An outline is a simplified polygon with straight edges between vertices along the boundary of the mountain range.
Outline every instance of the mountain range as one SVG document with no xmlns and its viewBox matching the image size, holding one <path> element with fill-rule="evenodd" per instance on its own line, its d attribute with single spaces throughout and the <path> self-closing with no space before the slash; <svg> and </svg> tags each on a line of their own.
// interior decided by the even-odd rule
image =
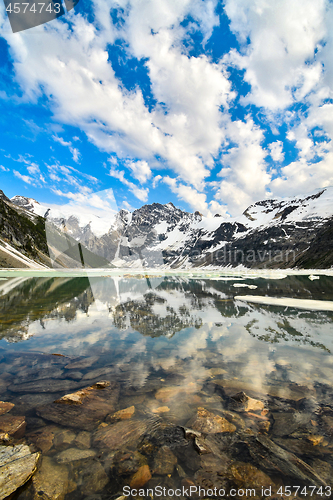
<svg viewBox="0 0 333 500">
<path fill-rule="evenodd" d="M 200 212 L 191 213 L 180 210 L 170 203 L 164 205 L 157 203 L 146 205 L 132 212 L 125 210 L 104 212 L 100 215 L 71 203 L 62 207 L 40 203 L 33 199 L 17 195 L 10 199 L 0 190 L 0 267 L 63 267 L 67 268 L 108 267 L 186 268 L 208 266 L 221 267 L 241 265 L 252 268 L 329 268 L 333 266 L 333 187 L 320 188 L 306 195 L 280 199 L 266 199 L 249 206 L 240 216 L 227 219 L 216 214 L 213 218 L 204 217 Z"/>
</svg>

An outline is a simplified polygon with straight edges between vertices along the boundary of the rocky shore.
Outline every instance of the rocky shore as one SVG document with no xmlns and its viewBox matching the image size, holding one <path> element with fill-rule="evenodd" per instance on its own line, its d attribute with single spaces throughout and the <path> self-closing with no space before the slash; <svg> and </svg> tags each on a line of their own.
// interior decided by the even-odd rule
<svg viewBox="0 0 333 500">
<path fill-rule="evenodd" d="M 98 356 L 74 359 L 59 355 L 26 354 L 12 358 L 12 364 L 0 363 L 17 374 L 15 379 L 9 371 L 3 371 L 0 384 L 8 399 L 0 402 L 0 499 L 41 500 L 98 500 L 124 498 L 124 486 L 136 490 L 164 486 L 168 491 L 184 487 L 185 497 L 199 498 L 196 494 L 186 494 L 191 486 L 209 489 L 255 489 L 255 496 L 241 494 L 233 498 L 269 498 L 261 493 L 271 487 L 272 499 L 284 498 L 280 493 L 288 486 L 300 486 L 299 493 L 288 498 L 309 498 L 309 486 L 314 488 L 311 498 L 328 498 L 333 474 L 333 388 L 318 384 L 312 389 L 289 384 L 290 398 L 280 398 L 272 390 L 265 394 L 254 393 L 223 378 L 225 370 L 212 360 L 209 377 L 200 386 L 183 383 L 182 368 L 177 373 L 166 370 L 151 378 L 139 389 L 126 382 L 126 374 L 131 373 L 131 367 L 123 366 L 121 373 L 113 366 L 101 366 Z"/>
</svg>

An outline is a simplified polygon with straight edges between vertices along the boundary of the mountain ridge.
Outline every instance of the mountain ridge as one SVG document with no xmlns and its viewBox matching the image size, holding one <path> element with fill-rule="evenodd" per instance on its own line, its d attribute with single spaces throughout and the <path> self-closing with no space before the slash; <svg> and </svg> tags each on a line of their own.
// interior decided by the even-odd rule
<svg viewBox="0 0 333 500">
<path fill-rule="evenodd" d="M 202 266 L 236 266 L 241 264 L 250 268 L 323 267 L 333 267 L 333 187 L 315 189 L 312 193 L 286 198 L 277 198 L 261 200 L 248 206 L 240 216 L 227 219 L 217 215 L 208 219 L 197 211 L 193 213 L 182 211 L 171 203 L 165 204 L 156 203 L 145 205 L 131 212 L 125 210 L 104 212 L 102 218 L 87 209 L 85 213 L 77 206 L 70 204 L 60 207 L 40 203 L 32 198 L 23 197 L 18 195 L 9 200 L 4 193 L 0 192 L 0 201 L 15 208 L 28 218 L 41 217 L 45 222 L 46 230 L 58 231 L 62 242 L 64 234 L 78 245 L 82 245 L 80 256 L 82 262 L 82 248 L 117 267 L 133 267 L 186 268 Z"/>
</svg>

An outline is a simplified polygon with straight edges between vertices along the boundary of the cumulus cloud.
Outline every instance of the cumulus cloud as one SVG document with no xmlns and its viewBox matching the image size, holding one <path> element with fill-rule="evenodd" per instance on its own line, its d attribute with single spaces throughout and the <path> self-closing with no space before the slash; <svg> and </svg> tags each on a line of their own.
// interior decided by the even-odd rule
<svg viewBox="0 0 333 500">
<path fill-rule="evenodd" d="M 273 195 L 295 194 L 303 189 L 323 186 L 333 182 L 329 167 L 333 152 L 331 144 L 333 137 L 333 59 L 333 5 L 327 0 L 278 0 L 269 2 L 262 0 L 225 0 L 223 7 L 230 21 L 230 29 L 238 38 L 240 49 L 231 49 L 222 59 L 213 61 L 210 53 L 203 51 L 194 57 L 188 31 L 199 30 L 203 40 L 203 50 L 219 20 L 216 10 L 217 0 L 113 0 L 109 3 L 101 0 L 92 3 L 94 22 L 73 11 L 67 15 L 71 24 L 59 20 L 35 29 L 44 39 L 24 31 L 12 36 L 3 30 L 13 63 L 13 71 L 23 93 L 21 100 L 35 103 L 46 96 L 55 122 L 78 127 L 99 150 L 113 155 L 115 161 L 110 171 L 111 176 L 118 179 L 142 202 L 147 202 L 149 193 L 148 181 L 154 189 L 163 178 L 156 170 L 167 168 L 174 173 L 163 180 L 177 196 L 196 210 L 208 215 L 216 213 L 236 215 L 253 202 L 266 197 L 269 192 Z M 149 108 L 139 84 L 128 91 L 111 66 L 108 52 L 116 40 L 122 43 L 127 58 L 136 58 L 147 72 L 153 104 Z M 234 104 L 237 88 L 227 70 L 231 66 L 244 70 L 243 78 L 249 85 L 249 91 L 239 102 L 257 115 L 255 123 L 251 114 L 243 119 L 231 118 L 230 107 Z M 48 167 L 50 179 L 55 183 L 71 183 L 81 193 L 83 174 L 58 165 Z M 281 136 L 273 140 L 265 135 L 269 124 L 274 134 L 279 134 L 283 122 L 288 129 L 287 138 L 298 152 L 298 159 L 287 165 Z M 80 163 L 81 153 L 73 144 L 77 136 L 70 141 L 63 140 L 60 127 L 52 138 L 69 149 L 75 162 Z M 39 175 L 29 158 L 23 157 L 30 175 Z M 113 25 L 110 8 L 117 9 L 122 22 Z M 280 163 L 278 177 L 272 179 L 271 161 Z M 215 190 L 213 201 L 207 197 L 207 185 Z M 126 172 L 117 169 L 118 159 L 122 159 Z M 185 19 L 191 21 L 187 29 L 184 23 Z M 89 183 L 98 181 L 84 177 Z"/>
<path fill-rule="evenodd" d="M 215 213 L 224 214 L 226 213 L 225 207 L 222 207 L 218 202 L 214 201 L 209 204 L 207 202 L 207 197 L 205 193 L 199 192 L 189 185 L 185 185 L 181 183 L 177 182 L 177 179 L 171 178 L 167 175 L 163 180 L 170 188 L 172 192 L 176 194 L 178 198 L 184 201 L 189 204 L 194 211 L 198 211 L 205 216 L 212 217 Z"/>
<path fill-rule="evenodd" d="M 255 125 L 252 119 L 248 117 L 247 122 L 239 121 L 235 121 L 229 128 L 229 132 L 232 142 L 238 145 L 230 148 L 223 157 L 223 166 L 218 175 L 223 179 L 218 183 L 216 183 L 217 190 L 214 198 L 224 205 L 227 205 L 231 214 L 237 214 L 244 210 L 245 207 L 258 200 L 265 198 L 267 187 L 270 181 L 270 175 L 266 170 L 266 164 L 264 159 L 267 154 L 261 144 L 263 140 L 263 133 L 261 129 Z"/>
<path fill-rule="evenodd" d="M 56 22 L 38 29 L 43 32 L 43 44 L 39 44 L 39 37 L 31 37 L 27 32 L 21 32 L 15 37 L 7 37 L 13 59 L 16 76 L 28 100 L 36 101 L 41 94 L 41 88 L 52 99 L 50 103 L 56 120 L 80 127 L 94 144 L 102 150 L 115 152 L 119 157 L 139 158 L 143 161 L 151 160 L 158 165 L 157 156 L 168 162 L 169 166 L 187 182 L 197 187 L 202 186 L 225 135 L 221 122 L 222 118 L 221 106 L 227 108 L 232 95 L 230 83 L 221 64 L 213 64 L 207 56 L 189 57 L 183 53 L 184 47 L 182 41 L 185 31 L 181 24 L 185 17 L 192 14 L 208 37 L 218 18 L 214 12 L 215 2 L 184 1 L 174 2 L 163 0 L 159 2 L 133 0 L 129 3 L 120 0 L 116 5 L 124 10 L 124 24 L 117 31 L 105 14 L 105 2 L 98 1 L 94 5 L 98 30 L 79 14 L 72 15 L 70 28 L 64 23 Z M 139 88 L 129 92 L 120 85 L 108 60 L 107 46 L 115 41 L 115 37 L 125 39 L 129 53 L 135 57 L 146 60 L 152 91 L 159 104 L 149 113 Z"/>
<path fill-rule="evenodd" d="M 127 163 L 127 167 L 131 170 L 133 177 L 139 181 L 141 185 L 142 184 L 146 183 L 148 179 L 150 179 L 152 175 L 152 172 L 147 162 L 145 161 L 140 161 L 132 162 L 134 161 L 130 161 L 128 162 Z"/>
<path fill-rule="evenodd" d="M 244 101 L 253 103 L 257 106 L 276 111 L 287 107 L 293 103 L 295 99 L 301 99 L 315 87 L 321 77 L 322 69 L 321 65 L 315 58 L 315 50 L 319 48 L 323 39 L 327 34 L 327 26 L 325 22 L 327 4 L 326 0 L 319 0 L 315 2 L 311 0 L 277 0 L 273 2 L 268 2 L 261 0 L 226 0 L 225 5 L 226 12 L 231 22 L 231 30 L 236 33 L 244 48 L 244 53 L 232 51 L 228 56 L 230 62 L 245 70 L 245 79 L 251 86 L 251 90 Z M 251 43 L 246 44 L 249 38 Z"/>
<path fill-rule="evenodd" d="M 282 141 L 278 141 L 271 143 L 269 146 L 270 154 L 272 158 L 275 162 L 279 162 L 283 161 L 284 157 L 283 149 L 283 145 Z"/>
</svg>

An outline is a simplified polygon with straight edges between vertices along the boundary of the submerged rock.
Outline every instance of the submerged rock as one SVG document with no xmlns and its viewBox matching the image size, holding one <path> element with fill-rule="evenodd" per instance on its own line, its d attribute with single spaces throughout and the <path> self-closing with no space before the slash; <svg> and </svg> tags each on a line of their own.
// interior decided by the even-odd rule
<svg viewBox="0 0 333 500">
<path fill-rule="evenodd" d="M 131 452 L 123 452 L 119 451 L 115 456 L 113 462 L 113 472 L 116 476 L 131 475 L 135 473 L 143 465 L 147 465 L 147 459 L 141 454 L 137 451 Z"/>
<path fill-rule="evenodd" d="M 264 409 L 265 405 L 262 401 L 247 396 L 243 391 L 231 396 L 231 401 L 229 405 L 229 409 L 234 411 L 243 412 L 255 411 Z"/>
<path fill-rule="evenodd" d="M 8 387 L 9 391 L 17 393 L 53 393 L 75 389 L 82 387 L 83 384 L 74 381 L 58 379 L 47 378 L 18 384 L 13 384 Z"/>
<path fill-rule="evenodd" d="M 103 368 L 98 368 L 85 374 L 82 379 L 83 380 L 93 380 L 97 378 L 101 377 L 105 375 L 109 375 L 109 374 L 114 372 L 114 368 L 112 367 L 101 367 Z"/>
<path fill-rule="evenodd" d="M 80 483 L 82 483 L 80 490 L 82 495 L 91 495 L 96 493 L 102 491 L 109 482 L 109 478 L 100 462 L 95 462 L 89 465 L 89 467 L 84 468 L 80 475 Z"/>
<path fill-rule="evenodd" d="M 106 422 L 111 422 L 109 423 L 115 422 L 121 420 L 125 420 L 129 419 L 134 415 L 135 411 L 135 406 L 132 406 L 118 411 L 111 415 L 110 415 L 106 418 Z"/>
<path fill-rule="evenodd" d="M 52 378 L 53 379 L 57 379 L 61 377 L 63 373 L 63 369 L 52 367 L 45 369 L 32 369 L 22 370 L 19 374 L 19 376 L 14 379 L 13 382 L 15 385 L 24 383 L 28 380 L 35 382 L 40 380 Z"/>
<path fill-rule="evenodd" d="M 272 430 L 273 434 L 277 436 L 282 436 L 289 435 L 301 426 L 307 423 L 309 419 L 307 414 L 303 414 L 299 412 L 273 412 L 272 415 L 274 422 Z"/>
<path fill-rule="evenodd" d="M 168 474 L 172 474 L 175 466 L 177 462 L 177 459 L 168 446 L 164 446 L 159 449 L 156 455 L 154 462 L 154 474 L 164 475 Z"/>
<path fill-rule="evenodd" d="M 15 405 L 12 403 L 0 401 L 0 415 L 2 415 L 10 411 Z"/>
<path fill-rule="evenodd" d="M 224 418 L 220 416 L 206 410 L 205 408 L 199 407 L 197 411 L 197 415 L 187 422 L 186 426 L 193 429 L 193 430 L 208 434 L 214 433 L 229 432 L 227 433 L 235 432 L 236 428 L 237 427 Z"/>
<path fill-rule="evenodd" d="M 57 450 L 62 449 L 68 448 L 69 445 L 73 442 L 76 437 L 76 434 L 72 431 L 68 429 L 63 429 L 56 433 L 54 437 L 53 444 L 54 446 Z"/>
<path fill-rule="evenodd" d="M 34 500 L 64 500 L 66 494 L 73 490 L 73 483 L 70 485 L 68 478 L 68 469 L 66 466 L 57 464 L 49 457 L 43 457 L 41 466 L 37 472 L 33 477 L 34 496 Z"/>
<path fill-rule="evenodd" d="M 46 453 L 51 449 L 53 445 L 54 433 L 56 429 L 54 426 L 47 426 L 47 427 L 42 430 L 43 431 L 32 433 L 34 434 L 29 434 L 28 439 L 34 443 L 37 447 L 39 449 L 43 452 L 41 453 Z"/>
<path fill-rule="evenodd" d="M 4 499 L 23 485 L 33 476 L 37 469 L 37 464 L 40 456 L 39 452 L 35 453 L 31 453 L 30 449 L 27 445 L 22 444 L 14 446 L 0 446 L 0 500 Z"/>
<path fill-rule="evenodd" d="M 130 485 L 131 488 L 140 488 L 144 486 L 151 478 L 152 476 L 148 465 L 142 465 L 134 475 L 131 480 Z"/>
<path fill-rule="evenodd" d="M 261 467 L 269 473 L 281 475 L 282 474 L 286 477 L 292 478 L 318 486 L 326 486 L 326 482 L 319 476 L 313 468 L 295 455 L 279 446 L 271 440 L 265 435 L 258 434 L 257 438 L 252 443 L 249 448 L 250 453 L 254 460 L 259 463 Z"/>
<path fill-rule="evenodd" d="M 70 370 L 78 370 L 86 368 L 88 368 L 98 361 L 99 360 L 99 356 L 92 356 L 90 357 L 81 359 L 65 365 L 65 369 Z"/>
<path fill-rule="evenodd" d="M 64 464 L 77 461 L 85 460 L 89 458 L 94 457 L 97 453 L 92 450 L 81 450 L 77 448 L 69 448 L 59 453 L 56 457 L 56 461 L 61 464 Z"/>
<path fill-rule="evenodd" d="M 129 445 L 135 448 L 140 439 L 146 431 L 148 423 L 144 421 L 124 420 L 111 425 L 107 425 L 100 428 L 96 431 L 94 438 L 94 445 L 100 447 L 112 450 L 118 450 Z"/>
<path fill-rule="evenodd" d="M 267 487 L 274 484 L 270 477 L 263 472 L 252 465 L 253 464 L 238 462 L 234 462 L 230 467 L 228 472 L 230 476 L 234 482 L 238 487 L 247 487 L 254 488 Z"/>
<path fill-rule="evenodd" d="M 53 403 L 41 406 L 36 409 L 37 414 L 43 418 L 60 424 L 66 427 L 78 428 L 83 430 L 90 431 L 97 427 L 100 422 L 111 412 L 114 412 L 119 393 L 119 386 L 115 383 L 110 383 L 109 386 L 99 390 L 99 384 L 97 384 L 73 394 L 67 395 Z"/>
<path fill-rule="evenodd" d="M 89 449 L 91 445 L 91 435 L 89 432 L 85 431 L 81 431 L 76 437 L 74 443 L 78 449 Z"/>
<path fill-rule="evenodd" d="M 22 438 L 25 433 L 26 425 L 25 416 L 2 415 L 0 418 L 0 433 L 7 433 L 11 437 L 18 439 Z"/>
</svg>

